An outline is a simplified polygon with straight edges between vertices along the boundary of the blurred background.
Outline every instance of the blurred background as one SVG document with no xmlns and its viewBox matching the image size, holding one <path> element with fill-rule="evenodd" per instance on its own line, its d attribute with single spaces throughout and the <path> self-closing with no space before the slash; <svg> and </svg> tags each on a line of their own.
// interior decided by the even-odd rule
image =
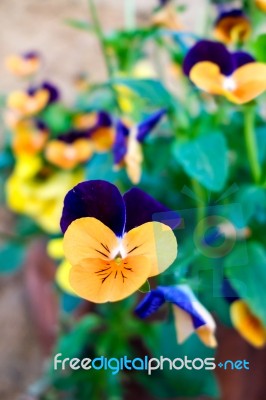
<svg viewBox="0 0 266 400">
<path fill-rule="evenodd" d="M 98 81 L 105 79 L 106 73 L 102 55 L 96 39 L 87 33 L 72 29 L 65 22 L 68 18 L 87 19 L 89 14 L 86 0 L 0 0 L 1 43 L 0 50 L 1 69 L 0 82 L 1 93 L 5 94 L 18 88 L 20 84 L 3 66 L 5 57 L 10 54 L 15 54 L 30 50 L 38 50 L 44 57 L 45 65 L 41 73 L 44 78 L 49 76 L 54 83 L 60 87 L 64 100 L 71 102 L 74 94 L 74 79 L 77 74 L 86 72 L 91 80 Z M 53 326 L 56 317 L 53 313 L 51 305 L 43 304 L 41 298 L 39 306 L 43 307 L 43 313 L 37 325 L 34 320 L 34 307 L 31 303 L 31 290 L 40 290 L 40 295 L 50 290 L 49 263 L 49 259 L 39 259 L 37 255 L 45 253 L 36 245 L 29 253 L 26 261 L 27 267 L 13 276 L 0 276 L 0 324 L 1 328 L 0 349 L 0 400 L 31 400 L 25 395 L 27 387 L 34 383 L 42 374 L 48 352 L 40 348 L 39 342 L 42 335 L 42 319 L 51 322 L 50 338 L 44 337 L 48 350 L 54 335 Z M 249 395 L 249 375 L 238 374 L 230 383 L 225 376 L 220 376 L 221 382 L 225 382 L 224 400 L 266 400 L 266 395 L 263 386 L 264 369 L 260 368 L 256 372 L 257 377 L 253 382 L 253 388 L 257 394 Z M 107 31 L 124 26 L 124 0 L 97 0 L 96 3 L 103 26 Z M 224 328 L 218 333 L 228 340 L 226 351 L 232 354 L 240 354 L 253 359 L 254 363 L 262 366 L 266 361 L 265 351 L 258 352 L 252 349 L 235 333 Z M 192 31 L 197 29 L 197 20 L 203 19 L 199 16 L 205 12 L 206 0 L 186 0 L 187 9 L 182 16 L 185 25 Z M 159 3 L 155 0 L 136 0 L 137 19 L 140 24 L 145 26 L 149 21 L 151 10 Z M 41 289 L 34 282 L 34 276 L 30 282 L 25 277 L 32 265 L 39 264 L 39 271 L 45 270 Z M 2 209 L 0 213 L 0 227 L 12 226 L 12 218 L 7 211 Z M 218 349 L 221 354 L 226 350 L 222 347 Z M 237 390 L 237 386 L 241 386 L 242 390 Z"/>
</svg>

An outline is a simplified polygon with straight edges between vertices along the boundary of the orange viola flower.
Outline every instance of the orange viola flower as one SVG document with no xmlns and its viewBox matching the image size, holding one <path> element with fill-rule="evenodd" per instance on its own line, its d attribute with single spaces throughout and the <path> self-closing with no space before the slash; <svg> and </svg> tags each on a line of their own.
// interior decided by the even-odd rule
<svg viewBox="0 0 266 400">
<path fill-rule="evenodd" d="M 238 43 L 242 43 L 248 39 L 251 33 L 251 23 L 247 17 L 241 9 L 233 9 L 228 11 L 222 12 L 217 19 L 215 23 L 214 36 L 215 34 L 216 39 L 226 44 Z"/>
<path fill-rule="evenodd" d="M 12 146 L 15 154 L 18 155 L 26 154 L 30 155 L 34 155 L 38 153 L 43 149 L 48 138 L 48 131 L 46 127 L 43 123 L 39 121 L 27 120 L 20 120 L 13 129 L 14 134 L 12 140 Z"/>
<path fill-rule="evenodd" d="M 112 148 L 114 141 L 115 134 L 113 127 L 112 120 L 109 114 L 103 111 L 91 113 L 84 113 L 76 115 L 73 122 L 76 129 L 86 132 L 92 141 L 94 146 L 95 151 L 100 153 L 108 151 Z"/>
<path fill-rule="evenodd" d="M 184 61 L 183 68 L 184 72 L 197 87 L 206 92 L 215 95 L 220 95 L 225 97 L 230 101 L 236 104 L 244 104 L 249 102 L 263 93 L 266 89 L 266 64 L 257 62 L 248 53 L 240 52 L 230 53 L 222 43 L 214 42 L 206 40 L 202 40 L 192 47 L 186 56 Z"/>
<path fill-rule="evenodd" d="M 56 139 L 49 142 L 46 147 L 45 154 L 46 157 L 49 162 L 63 169 L 72 169 L 80 164 L 86 162 L 93 156 L 94 148 L 92 143 L 85 134 L 73 131 L 65 135 L 61 135 Z"/>
<path fill-rule="evenodd" d="M 122 196 L 116 187 L 108 182 L 99 180 L 83 182 L 76 186 L 66 195 L 61 222 L 61 227 L 64 234 L 63 246 L 66 258 L 72 266 L 69 276 L 69 282 L 75 293 L 79 296 L 95 303 L 113 302 L 121 300 L 129 296 L 136 291 L 146 282 L 149 277 L 155 276 L 165 271 L 173 262 L 177 255 L 177 244 L 175 236 L 170 226 L 174 226 L 181 221 L 176 213 L 169 213 L 169 210 L 141 190 L 134 188 Z M 158 218 L 154 218 L 154 214 L 163 216 L 164 223 Z"/>
<path fill-rule="evenodd" d="M 10 94 L 7 99 L 7 106 L 20 117 L 26 117 L 31 116 L 37 114 L 43 110 L 47 105 L 58 100 L 59 96 L 59 93 L 56 87 L 45 81 L 41 86 L 31 88 L 26 91 L 15 91 Z"/>
<path fill-rule="evenodd" d="M 39 70 L 41 62 L 40 58 L 39 53 L 31 51 L 33 52 L 28 52 L 21 55 L 11 55 L 6 58 L 5 63 L 7 69 L 16 76 L 24 78 L 33 75 Z"/>
</svg>

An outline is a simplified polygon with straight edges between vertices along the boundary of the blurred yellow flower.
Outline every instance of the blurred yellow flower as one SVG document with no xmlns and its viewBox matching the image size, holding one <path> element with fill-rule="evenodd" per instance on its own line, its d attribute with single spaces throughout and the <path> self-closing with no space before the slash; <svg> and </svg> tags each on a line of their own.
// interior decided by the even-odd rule
<svg viewBox="0 0 266 400">
<path fill-rule="evenodd" d="M 41 62 L 40 57 L 36 52 L 29 52 L 22 55 L 12 55 L 8 56 L 5 60 L 5 65 L 8 70 L 15 75 L 23 78 L 28 77 L 34 74 L 39 70 Z"/>
<path fill-rule="evenodd" d="M 235 328 L 244 339 L 256 348 L 260 348 L 266 345 L 266 330 L 262 323 L 256 315 L 254 315 L 248 306 L 243 300 L 239 299 L 239 300 L 233 302 L 230 308 L 230 312 L 232 323 Z"/>
<path fill-rule="evenodd" d="M 56 171 L 45 170 L 42 160 L 38 157 L 19 156 L 15 168 L 8 180 L 6 186 L 7 203 L 13 211 L 30 216 L 46 231 L 50 233 L 56 233 L 60 232 L 60 218 L 62 210 L 64 197 L 67 192 L 75 185 L 84 179 L 83 172 L 80 170 L 74 172 L 62 171 Z"/>
<path fill-rule="evenodd" d="M 256 5 L 261 11 L 266 12 L 266 0 L 255 0 L 255 3 Z"/>
</svg>

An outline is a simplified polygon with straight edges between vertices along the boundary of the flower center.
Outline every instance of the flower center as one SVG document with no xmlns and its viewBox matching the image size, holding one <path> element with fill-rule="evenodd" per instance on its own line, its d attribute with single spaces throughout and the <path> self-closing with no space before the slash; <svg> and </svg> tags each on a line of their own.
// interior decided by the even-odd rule
<svg viewBox="0 0 266 400">
<path fill-rule="evenodd" d="M 237 86 L 235 81 L 232 76 L 228 76 L 230 77 L 224 77 L 223 85 L 224 89 L 232 92 L 232 91 L 236 90 Z"/>
</svg>

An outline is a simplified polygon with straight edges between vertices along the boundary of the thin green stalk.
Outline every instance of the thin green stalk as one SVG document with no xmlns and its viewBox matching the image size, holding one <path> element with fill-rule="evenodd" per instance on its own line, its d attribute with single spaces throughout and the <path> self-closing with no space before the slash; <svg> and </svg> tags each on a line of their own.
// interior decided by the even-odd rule
<svg viewBox="0 0 266 400">
<path fill-rule="evenodd" d="M 111 61 L 108 55 L 108 53 L 105 39 L 103 31 L 101 25 L 94 2 L 94 0 L 88 0 L 88 3 L 92 21 L 94 29 L 99 41 L 104 59 L 109 78 L 111 79 L 113 76 L 113 70 Z"/>
<path fill-rule="evenodd" d="M 131 30 L 135 29 L 136 25 L 136 0 L 124 0 L 124 4 L 125 20 L 125 25 L 127 29 L 127 30 Z"/>
<path fill-rule="evenodd" d="M 203 236 L 204 232 L 204 223 L 203 223 L 206 213 L 206 200 L 205 191 L 203 187 L 201 185 L 196 179 L 192 179 L 192 185 L 196 201 L 197 212 L 196 216 L 197 220 L 197 225 L 198 227 L 200 223 L 200 229 L 198 233 L 202 236 Z"/>
<path fill-rule="evenodd" d="M 259 162 L 258 151 L 255 128 L 255 106 L 247 106 L 244 112 L 245 124 L 244 128 L 247 153 L 251 170 L 253 178 L 255 183 L 259 183 L 261 178 L 261 167 Z"/>
</svg>

